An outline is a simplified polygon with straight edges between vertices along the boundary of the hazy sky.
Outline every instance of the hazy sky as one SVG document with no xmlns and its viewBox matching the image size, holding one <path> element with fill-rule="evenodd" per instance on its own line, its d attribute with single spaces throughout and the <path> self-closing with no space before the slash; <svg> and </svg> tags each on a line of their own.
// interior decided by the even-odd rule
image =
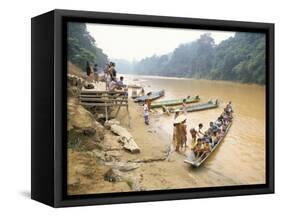
<svg viewBox="0 0 281 217">
<path fill-rule="evenodd" d="M 87 24 L 87 28 L 91 35 L 95 38 L 97 46 L 101 48 L 109 57 L 109 59 L 117 58 L 121 58 L 129 60 L 139 60 L 145 57 L 151 56 L 155 54 L 158 55 L 165 54 L 171 52 L 181 44 L 193 41 L 199 38 L 202 33 L 210 32 L 216 44 L 234 35 L 234 32 L 215 31 L 199 30 L 178 29 L 172 28 L 145 27 L 135 26 L 116 25 L 100 24 Z"/>
</svg>

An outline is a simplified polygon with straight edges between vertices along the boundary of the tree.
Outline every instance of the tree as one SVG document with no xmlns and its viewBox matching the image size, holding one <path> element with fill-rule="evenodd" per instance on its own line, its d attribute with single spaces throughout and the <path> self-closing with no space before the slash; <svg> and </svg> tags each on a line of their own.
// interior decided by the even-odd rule
<svg viewBox="0 0 281 217">
<path fill-rule="evenodd" d="M 105 65 L 108 61 L 107 55 L 103 53 L 102 49 L 98 48 L 95 44 L 95 40 L 90 34 L 87 30 L 86 24 L 84 23 L 80 23 L 72 22 L 68 24 L 67 38 L 68 36 L 68 60 L 82 69 L 84 69 L 87 61 L 90 62 L 93 66 L 93 64 L 97 64 L 100 66 L 104 67 Z"/>
<path fill-rule="evenodd" d="M 210 34 L 202 34 L 199 39 L 189 43 L 179 45 L 171 54 L 167 55 L 147 57 L 141 60 L 134 65 L 134 71 L 137 73 L 170 76 L 175 76 L 197 78 L 201 78 L 238 81 L 242 82 L 264 84 L 265 82 L 265 35 L 257 33 L 236 33 L 235 36 L 225 40 L 216 46 Z"/>
</svg>

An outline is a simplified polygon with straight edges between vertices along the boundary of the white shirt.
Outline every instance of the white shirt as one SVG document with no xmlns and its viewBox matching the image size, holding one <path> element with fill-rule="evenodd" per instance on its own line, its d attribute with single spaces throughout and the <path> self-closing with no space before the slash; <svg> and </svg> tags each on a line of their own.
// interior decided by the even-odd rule
<svg viewBox="0 0 281 217">
<path fill-rule="evenodd" d="M 144 116 L 148 116 L 149 115 L 148 106 L 147 104 L 144 104 L 144 108 L 143 106 L 144 112 Z"/>
<path fill-rule="evenodd" d="M 195 127 L 196 132 L 201 136 L 203 135 L 200 133 L 204 133 L 202 131 L 202 127 L 200 130 L 198 125 L 197 127 Z"/>
</svg>

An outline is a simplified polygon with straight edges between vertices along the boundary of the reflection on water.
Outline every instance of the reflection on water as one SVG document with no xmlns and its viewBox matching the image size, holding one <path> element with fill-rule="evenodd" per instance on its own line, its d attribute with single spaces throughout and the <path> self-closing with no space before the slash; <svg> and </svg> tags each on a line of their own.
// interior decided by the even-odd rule
<svg viewBox="0 0 281 217">
<path fill-rule="evenodd" d="M 210 121 L 214 120 L 219 116 L 222 111 L 224 106 L 228 101 L 232 101 L 234 112 L 234 121 L 224 141 L 199 170 L 194 171 L 194 174 L 201 179 L 208 179 L 212 178 L 212 174 L 217 175 L 219 174 L 227 178 L 233 183 L 256 184 L 265 183 L 265 87 L 263 86 L 242 84 L 230 82 L 201 80 L 183 79 L 175 79 L 160 77 L 143 77 L 138 77 L 139 80 L 134 82 L 143 84 L 146 91 L 151 90 L 157 90 L 164 89 L 166 93 L 165 97 L 160 99 L 169 99 L 188 96 L 199 95 L 202 102 L 218 98 L 221 103 L 220 108 L 192 113 L 188 114 L 187 125 L 188 129 L 194 127 L 199 123 L 203 123 L 206 130 Z M 158 124 L 164 132 L 163 134 L 167 140 L 171 140 L 172 134 L 172 122 L 173 116 L 162 116 Z M 127 82 L 131 81 L 138 76 L 130 76 L 126 75 Z M 189 134 L 189 142 L 191 139 Z"/>
</svg>

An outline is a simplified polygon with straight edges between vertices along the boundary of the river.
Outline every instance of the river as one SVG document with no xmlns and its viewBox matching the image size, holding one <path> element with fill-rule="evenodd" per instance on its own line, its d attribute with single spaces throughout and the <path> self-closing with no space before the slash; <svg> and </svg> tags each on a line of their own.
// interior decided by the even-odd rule
<svg viewBox="0 0 281 217">
<path fill-rule="evenodd" d="M 234 112 L 234 119 L 231 127 L 223 142 L 197 172 L 196 176 L 200 179 L 205 179 L 207 175 L 209 179 L 212 180 L 212 173 L 223 179 L 230 179 L 229 184 L 265 184 L 265 108 L 265 86 L 243 84 L 232 82 L 202 80 L 148 76 L 124 75 L 126 83 L 138 83 L 143 85 L 146 91 L 158 90 L 165 89 L 165 96 L 159 100 L 167 99 L 182 98 L 180 97 L 199 95 L 201 99 L 200 103 L 213 99 L 218 99 L 221 103 L 219 108 L 204 111 L 189 113 L 187 117 L 187 124 L 188 132 L 190 128 L 197 126 L 201 122 L 206 130 L 210 121 L 214 121 L 221 113 L 225 105 L 228 101 L 232 101 Z M 163 140 L 172 141 L 172 129 L 173 115 L 168 116 L 162 115 L 156 126 L 163 132 Z M 188 133 L 188 143 L 192 141 Z M 210 171 L 203 174 L 199 171 Z"/>
</svg>

